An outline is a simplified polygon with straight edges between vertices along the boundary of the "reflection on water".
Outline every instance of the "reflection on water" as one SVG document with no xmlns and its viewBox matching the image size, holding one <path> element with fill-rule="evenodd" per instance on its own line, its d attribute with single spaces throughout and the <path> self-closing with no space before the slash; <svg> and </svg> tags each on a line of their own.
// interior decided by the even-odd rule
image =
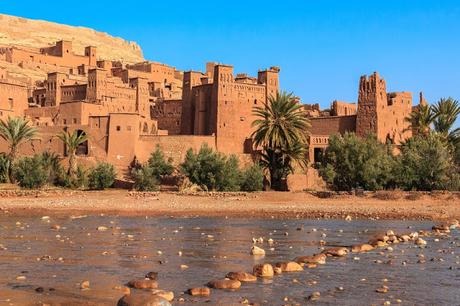
<svg viewBox="0 0 460 306">
<path fill-rule="evenodd" d="M 316 290 L 322 293 L 316 304 L 371 305 L 389 301 L 394 305 L 399 298 L 404 304 L 457 305 L 460 300 L 460 270 L 459 257 L 460 235 L 455 231 L 448 237 L 427 237 L 428 247 L 422 250 L 411 243 L 395 245 L 393 252 L 382 250 L 336 259 L 329 259 L 326 265 L 300 272 L 276 276 L 272 282 L 260 282 L 243 285 L 240 290 L 233 292 L 214 290 L 209 298 L 196 298 L 183 294 L 188 288 L 202 286 L 210 280 L 223 277 L 230 271 L 251 271 L 254 264 L 265 261 L 273 262 L 290 260 L 299 255 L 309 255 L 319 252 L 319 241 L 324 240 L 331 246 L 346 246 L 367 241 L 374 234 L 391 229 L 397 232 L 430 229 L 433 224 L 429 222 L 387 221 L 362 221 L 274 220 L 206 218 L 154 218 L 95 216 L 78 219 L 52 217 L 48 220 L 35 217 L 13 217 L 1 216 L 0 224 L 0 256 L 0 305 L 16 305 L 60 302 L 63 306 L 72 303 L 95 305 L 113 305 L 123 294 L 113 287 L 122 285 L 131 279 L 141 277 L 150 271 L 159 271 L 159 288 L 174 291 L 176 297 L 175 304 L 186 305 L 238 304 L 245 299 L 266 305 L 305 304 L 308 296 Z M 249 254 L 253 237 L 273 238 L 274 250 L 270 251 L 266 242 L 261 246 L 268 252 L 264 259 L 256 259 Z M 90 290 L 80 290 L 79 283 L 84 280 L 90 280 Z M 374 291 L 385 284 L 390 288 L 387 294 Z M 424 254 L 426 263 L 417 263 L 419 254 Z M 107 231 L 97 231 L 98 226 L 108 227 Z M 35 292 L 36 287 L 42 287 L 44 292 Z M 59 225 L 60 229 L 52 229 L 52 225 Z M 188 269 L 181 269 L 180 265 L 188 265 Z M 26 276 L 21 281 L 17 276 Z M 185 302 L 177 302 L 182 297 Z"/>
</svg>

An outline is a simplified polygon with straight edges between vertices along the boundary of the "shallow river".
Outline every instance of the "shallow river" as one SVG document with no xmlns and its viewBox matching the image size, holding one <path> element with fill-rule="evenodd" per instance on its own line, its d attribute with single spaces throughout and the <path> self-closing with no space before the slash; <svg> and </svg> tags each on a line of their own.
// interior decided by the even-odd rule
<svg viewBox="0 0 460 306">
<path fill-rule="evenodd" d="M 76 219 L 68 217 L 50 217 L 47 221 L 39 217 L 14 217 L 0 216 L 0 272 L 0 305 L 48 304 L 61 305 L 114 305 L 123 294 L 116 286 L 123 285 L 131 279 L 143 277 L 149 271 L 158 271 L 160 288 L 175 292 L 174 305 L 226 305 L 239 304 L 246 299 L 250 302 L 268 305 L 307 304 L 306 298 L 316 290 L 322 294 L 315 304 L 368 305 L 382 305 L 385 301 L 406 305 L 460 305 L 460 234 L 454 230 L 448 237 L 427 237 L 428 247 L 421 249 L 412 242 L 393 245 L 393 252 L 383 249 L 362 254 L 351 254 L 343 258 L 328 258 L 327 264 L 302 272 L 281 274 L 270 281 L 243 284 L 237 292 L 213 290 L 210 297 L 192 297 L 183 293 L 189 288 L 202 286 L 212 279 L 223 278 L 229 271 L 251 271 L 254 264 L 265 262 L 288 261 L 297 256 L 319 253 L 319 240 L 327 241 L 327 246 L 347 246 L 368 241 L 374 234 L 393 229 L 396 233 L 431 229 L 432 222 L 388 221 L 358 221 L 276 220 L 205 218 L 156 218 L 93 216 Z M 265 258 L 257 259 L 249 254 L 253 237 L 265 237 L 262 246 L 267 252 Z M 90 290 L 80 290 L 79 282 L 90 280 Z M 375 292 L 383 285 L 390 287 L 387 293 Z M 424 254 L 426 263 L 417 263 L 419 254 Z M 268 238 L 274 239 L 274 251 L 266 242 Z M 98 226 L 108 227 L 107 231 L 97 231 Z M 36 287 L 42 287 L 44 292 L 35 292 Z M 59 230 L 50 228 L 57 223 Z M 187 265 L 189 269 L 181 269 L 181 265 Z"/>
</svg>

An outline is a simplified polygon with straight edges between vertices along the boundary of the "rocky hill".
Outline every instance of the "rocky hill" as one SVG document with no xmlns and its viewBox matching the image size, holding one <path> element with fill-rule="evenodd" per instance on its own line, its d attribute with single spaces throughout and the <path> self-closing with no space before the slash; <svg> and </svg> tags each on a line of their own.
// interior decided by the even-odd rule
<svg viewBox="0 0 460 306">
<path fill-rule="evenodd" d="M 121 60 L 127 63 L 139 62 L 144 60 L 142 51 L 140 47 L 137 43 L 127 41 L 123 39 L 111 36 L 107 33 L 99 32 L 89 28 L 71 26 L 45 21 L 28 19 L 24 18 L 0 14 L 0 45 L 13 45 L 36 48 L 53 45 L 56 41 L 63 40 L 68 40 L 72 41 L 74 53 L 83 54 L 85 46 L 96 46 L 98 58 L 109 60 Z"/>
</svg>

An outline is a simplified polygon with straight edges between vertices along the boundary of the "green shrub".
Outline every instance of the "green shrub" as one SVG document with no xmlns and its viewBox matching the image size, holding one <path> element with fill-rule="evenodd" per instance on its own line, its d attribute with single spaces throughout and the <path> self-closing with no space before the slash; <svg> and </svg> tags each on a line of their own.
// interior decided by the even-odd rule
<svg viewBox="0 0 460 306">
<path fill-rule="evenodd" d="M 51 185 L 61 186 L 66 187 L 67 175 L 65 171 L 60 162 L 60 158 L 57 154 L 53 152 L 46 151 L 38 155 L 41 160 L 42 165 L 47 174 L 47 183 Z"/>
<path fill-rule="evenodd" d="M 18 182 L 21 187 L 30 189 L 43 187 L 47 182 L 48 178 L 48 174 L 47 170 L 43 165 L 42 159 L 40 155 L 35 155 L 32 157 L 25 157 L 19 160 L 15 166 L 14 170 L 14 174 L 15 178 Z"/>
<path fill-rule="evenodd" d="M 138 169 L 134 169 L 132 170 L 132 174 L 134 181 L 134 189 L 140 191 L 158 191 L 159 189 L 159 184 L 157 179 L 155 175 L 154 169 L 153 169 L 147 165 L 144 166 Z"/>
<path fill-rule="evenodd" d="M 114 184 L 115 180 L 116 174 L 114 167 L 110 164 L 103 162 L 97 165 L 96 167 L 91 169 L 88 178 L 88 184 L 90 189 L 97 190 L 103 190 L 110 187 Z"/>
<path fill-rule="evenodd" d="M 148 167 L 151 168 L 151 172 L 155 177 L 158 181 L 163 175 L 170 175 L 172 174 L 174 170 L 174 166 L 172 164 L 172 160 L 170 157 L 167 161 L 162 151 L 158 145 L 157 144 L 156 151 L 152 152 L 150 157 L 147 163 Z"/>
<path fill-rule="evenodd" d="M 263 182 L 264 176 L 262 168 L 256 164 L 246 168 L 242 171 L 242 175 L 241 190 L 244 191 L 252 192 L 257 191 L 261 191 L 263 188 Z"/>
<path fill-rule="evenodd" d="M 5 154 L 1 152 L 0 157 L 0 183 L 4 183 L 8 182 L 8 174 L 9 160 Z"/>
<path fill-rule="evenodd" d="M 206 187 L 208 190 L 221 191 L 237 191 L 240 189 L 241 177 L 238 160 L 236 156 L 227 157 L 221 153 L 215 152 L 206 145 L 203 145 L 196 155 L 191 148 L 188 150 L 184 161 L 180 166 L 182 173 L 187 176 L 190 181 L 195 184 Z"/>
<path fill-rule="evenodd" d="M 427 190 L 446 189 L 451 182 L 451 175 L 452 171 L 455 167 L 446 144 L 441 137 L 435 133 L 431 133 L 428 135 L 420 135 L 411 138 L 401 146 L 401 153 L 398 159 L 399 163 L 397 168 L 398 182 L 401 187 L 407 190 Z"/>
<path fill-rule="evenodd" d="M 360 138 L 353 133 L 346 133 L 343 135 L 335 135 L 330 138 L 329 142 L 329 146 L 326 150 L 324 158 L 319 168 L 320 173 L 327 183 L 337 190 L 350 190 L 354 188 L 362 188 L 366 190 L 378 190 L 394 186 L 394 178 L 395 160 L 388 147 L 378 141 L 375 137 L 371 136 L 364 138 Z"/>
</svg>

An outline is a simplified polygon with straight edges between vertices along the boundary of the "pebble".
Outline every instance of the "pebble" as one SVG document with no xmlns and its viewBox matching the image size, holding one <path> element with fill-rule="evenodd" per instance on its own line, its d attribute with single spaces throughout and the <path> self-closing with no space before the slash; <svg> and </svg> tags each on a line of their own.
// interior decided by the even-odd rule
<svg viewBox="0 0 460 306">
<path fill-rule="evenodd" d="M 389 289 L 387 286 L 383 286 L 380 288 L 376 289 L 376 292 L 381 293 L 387 293 Z"/>
<path fill-rule="evenodd" d="M 84 282 L 83 280 L 80 284 L 80 288 L 81 290 L 85 290 L 90 288 L 90 282 L 86 280 Z"/>
<path fill-rule="evenodd" d="M 320 292 L 316 291 L 312 293 L 308 298 L 308 300 L 313 301 L 315 301 L 319 299 L 321 295 Z"/>
<path fill-rule="evenodd" d="M 265 254 L 265 250 L 256 246 L 253 246 L 251 249 L 251 255 L 260 256 L 264 256 Z"/>
</svg>

